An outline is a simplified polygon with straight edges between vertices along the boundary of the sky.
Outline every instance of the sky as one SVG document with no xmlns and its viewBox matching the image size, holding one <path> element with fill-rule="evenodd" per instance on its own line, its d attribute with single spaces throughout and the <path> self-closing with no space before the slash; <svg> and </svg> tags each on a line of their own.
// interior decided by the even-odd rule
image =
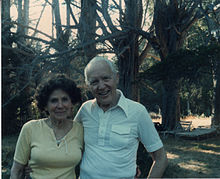
<svg viewBox="0 0 220 179">
<path fill-rule="evenodd" d="M 30 2 L 29 20 L 32 22 L 32 23 L 28 25 L 34 28 L 35 28 L 37 21 L 39 18 L 45 2 L 48 2 L 46 7 L 45 8 L 39 23 L 38 28 L 39 30 L 48 34 L 49 35 L 53 34 L 52 33 L 52 12 L 51 5 L 48 4 L 52 2 L 52 0 L 29 0 Z M 66 23 L 66 5 L 61 3 L 65 1 L 66 0 L 59 0 L 60 4 L 60 7 L 61 21 L 64 26 Z M 17 13 L 18 15 L 16 4 L 14 3 L 12 3 L 10 11 L 11 15 L 13 20 L 17 20 Z M 72 12 L 73 10 L 74 15 L 79 15 L 79 12 L 80 0 L 75 0 L 74 3 L 79 7 L 76 7 L 72 5 L 71 6 Z M 70 18 L 70 21 L 71 25 L 74 25 L 72 18 Z M 29 35 L 33 34 L 33 32 L 31 29 Z M 114 21 L 116 17 L 117 19 L 117 16 L 113 15 Z"/>
<path fill-rule="evenodd" d="M 49 35 L 52 35 L 52 12 L 51 7 L 47 2 L 47 5 L 44 10 L 41 18 L 39 22 L 38 29 L 39 30 Z M 39 18 L 45 2 L 45 0 L 30 0 L 29 21 L 30 20 L 31 24 L 30 22 L 29 26 L 35 28 Z M 65 9 L 66 11 L 66 7 L 64 5 L 60 4 L 60 8 L 61 20 L 62 24 L 65 24 L 66 14 Z M 12 4 L 10 11 L 12 19 L 12 20 L 16 20 L 17 18 L 17 14 L 18 14 L 16 5 L 14 4 Z M 29 30 L 29 35 L 33 34 L 33 30 Z M 51 0 L 47 0 L 50 2 L 51 2 Z"/>
</svg>

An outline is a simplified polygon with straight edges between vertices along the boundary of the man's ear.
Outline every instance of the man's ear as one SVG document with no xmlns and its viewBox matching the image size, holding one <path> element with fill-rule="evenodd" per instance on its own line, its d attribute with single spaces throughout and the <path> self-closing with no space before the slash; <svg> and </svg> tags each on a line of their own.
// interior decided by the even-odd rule
<svg viewBox="0 0 220 179">
<path fill-rule="evenodd" d="M 85 83 L 84 88 L 86 91 L 90 91 L 90 85 L 87 83 Z"/>
</svg>

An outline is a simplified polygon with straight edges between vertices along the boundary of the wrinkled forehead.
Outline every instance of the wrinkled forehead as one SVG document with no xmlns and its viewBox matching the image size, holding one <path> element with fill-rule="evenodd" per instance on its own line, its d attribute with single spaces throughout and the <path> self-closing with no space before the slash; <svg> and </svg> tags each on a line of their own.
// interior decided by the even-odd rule
<svg viewBox="0 0 220 179">
<path fill-rule="evenodd" d="M 105 74 L 112 75 L 113 73 L 113 72 L 110 66 L 107 62 L 103 61 L 96 61 L 88 65 L 87 70 L 87 74 L 88 78 L 90 76 L 92 76 L 96 74 Z"/>
</svg>

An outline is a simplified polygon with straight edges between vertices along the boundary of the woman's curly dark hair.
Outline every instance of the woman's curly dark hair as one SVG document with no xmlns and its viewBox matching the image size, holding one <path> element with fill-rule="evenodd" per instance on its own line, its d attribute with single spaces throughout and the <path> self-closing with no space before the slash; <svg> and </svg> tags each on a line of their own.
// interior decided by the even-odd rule
<svg viewBox="0 0 220 179">
<path fill-rule="evenodd" d="M 79 88 L 78 88 L 73 80 L 69 78 L 64 74 L 57 74 L 52 76 L 46 81 L 47 82 L 42 83 L 38 86 L 36 91 L 35 98 L 37 102 L 37 107 L 42 111 L 44 111 L 45 107 L 46 107 L 50 96 L 54 90 L 60 89 L 62 90 L 68 94 L 71 100 L 72 104 L 76 104 L 77 102 L 81 102 L 81 92 Z"/>
</svg>

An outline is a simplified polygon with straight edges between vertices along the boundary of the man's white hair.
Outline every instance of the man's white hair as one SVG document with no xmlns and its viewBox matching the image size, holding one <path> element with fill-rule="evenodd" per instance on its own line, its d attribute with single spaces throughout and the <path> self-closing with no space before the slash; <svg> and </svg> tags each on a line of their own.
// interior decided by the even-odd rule
<svg viewBox="0 0 220 179">
<path fill-rule="evenodd" d="M 91 60 L 89 62 L 86 66 L 84 70 L 85 83 L 88 84 L 89 84 L 88 75 L 87 76 L 89 68 L 96 63 L 105 61 L 108 65 L 115 76 L 116 75 L 117 75 L 118 72 L 116 66 L 113 61 L 108 59 L 108 58 L 100 56 L 97 56 L 95 57 Z"/>
</svg>

